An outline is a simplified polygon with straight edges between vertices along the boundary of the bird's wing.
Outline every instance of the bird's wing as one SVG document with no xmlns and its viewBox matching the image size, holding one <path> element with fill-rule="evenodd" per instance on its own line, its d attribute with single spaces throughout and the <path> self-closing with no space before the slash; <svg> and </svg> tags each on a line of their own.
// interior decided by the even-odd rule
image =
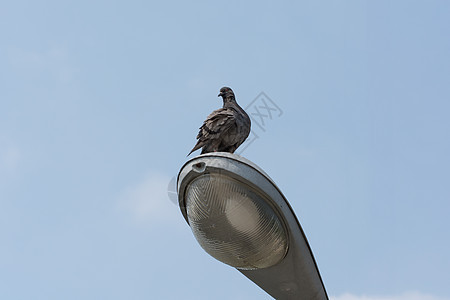
<svg viewBox="0 0 450 300">
<path fill-rule="evenodd" d="M 235 125 L 235 116 L 232 110 L 225 109 L 222 108 L 214 111 L 210 114 L 204 122 L 200 129 L 197 139 L 202 140 L 206 140 L 215 139 L 219 138 L 222 133 L 228 130 L 231 126 Z"/>
<path fill-rule="evenodd" d="M 232 111 L 227 109 L 222 108 L 212 112 L 206 119 L 201 127 L 197 136 L 198 141 L 194 147 L 188 155 L 194 151 L 208 144 L 216 143 L 221 137 L 223 133 L 228 130 L 231 126 L 235 125 L 235 117 Z"/>
</svg>

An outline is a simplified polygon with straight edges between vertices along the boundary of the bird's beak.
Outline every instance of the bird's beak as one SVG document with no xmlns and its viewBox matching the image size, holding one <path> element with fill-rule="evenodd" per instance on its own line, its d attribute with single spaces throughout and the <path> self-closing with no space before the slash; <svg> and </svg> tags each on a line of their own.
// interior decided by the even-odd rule
<svg viewBox="0 0 450 300">
<path fill-rule="evenodd" d="M 218 97 L 223 96 L 223 93 L 222 92 L 218 94 Z"/>
</svg>

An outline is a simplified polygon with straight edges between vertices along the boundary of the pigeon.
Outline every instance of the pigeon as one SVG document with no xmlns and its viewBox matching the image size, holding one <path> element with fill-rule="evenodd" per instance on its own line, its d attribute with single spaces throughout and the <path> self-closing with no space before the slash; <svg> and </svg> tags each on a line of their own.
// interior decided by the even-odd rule
<svg viewBox="0 0 450 300">
<path fill-rule="evenodd" d="M 246 112 L 237 104 L 234 93 L 230 87 L 222 87 L 218 96 L 223 98 L 223 107 L 214 111 L 209 115 L 200 128 L 197 138 L 197 143 L 188 155 L 189 155 L 196 150 L 202 148 L 201 154 L 212 152 L 225 152 L 234 153 L 239 146 L 243 143 L 250 133 L 251 123 L 250 119 Z"/>
</svg>

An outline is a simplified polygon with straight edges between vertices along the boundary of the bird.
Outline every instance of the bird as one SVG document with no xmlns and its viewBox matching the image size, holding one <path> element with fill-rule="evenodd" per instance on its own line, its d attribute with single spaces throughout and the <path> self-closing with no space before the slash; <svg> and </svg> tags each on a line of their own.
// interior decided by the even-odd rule
<svg viewBox="0 0 450 300">
<path fill-rule="evenodd" d="M 212 112 L 203 123 L 196 138 L 198 140 L 196 144 L 188 155 L 197 150 L 202 148 L 201 154 L 213 152 L 225 152 L 234 153 L 239 146 L 243 143 L 250 134 L 251 126 L 251 120 L 245 111 L 236 103 L 235 95 L 232 89 L 228 87 L 222 87 L 218 96 L 223 98 L 223 107 Z"/>
</svg>

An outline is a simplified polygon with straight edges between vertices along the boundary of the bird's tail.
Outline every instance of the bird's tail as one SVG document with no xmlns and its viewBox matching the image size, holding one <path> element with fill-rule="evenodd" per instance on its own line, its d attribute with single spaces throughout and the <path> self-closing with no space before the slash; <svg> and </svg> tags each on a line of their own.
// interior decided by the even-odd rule
<svg viewBox="0 0 450 300">
<path fill-rule="evenodd" d="M 187 156 L 188 156 L 193 152 L 197 150 L 203 146 L 199 140 L 197 143 L 190 152 L 189 152 Z"/>
</svg>

